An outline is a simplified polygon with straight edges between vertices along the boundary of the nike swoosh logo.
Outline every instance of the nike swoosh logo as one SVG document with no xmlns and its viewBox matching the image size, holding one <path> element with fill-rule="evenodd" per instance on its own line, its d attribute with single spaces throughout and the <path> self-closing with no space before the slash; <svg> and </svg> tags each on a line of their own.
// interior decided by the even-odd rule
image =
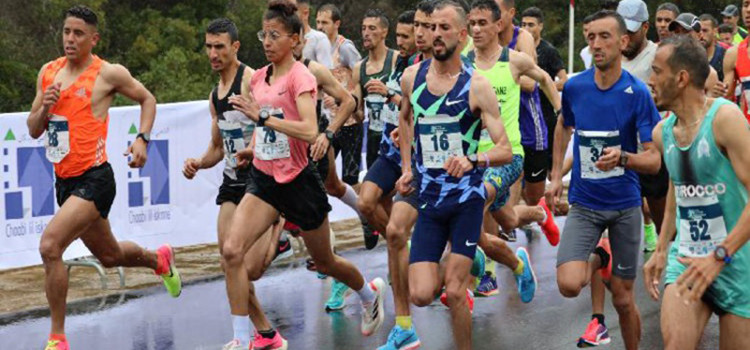
<svg viewBox="0 0 750 350">
<path fill-rule="evenodd" d="M 471 243 L 470 243 L 468 239 L 467 239 L 465 243 L 467 247 L 469 247 L 477 245 L 477 242 Z"/>
<path fill-rule="evenodd" d="M 617 268 L 620 270 L 627 270 L 631 268 L 632 268 L 632 266 L 626 267 L 624 267 L 619 264 L 618 263 Z"/>
<path fill-rule="evenodd" d="M 535 177 L 539 175 L 544 172 L 544 169 L 541 170 L 537 172 L 532 172 L 532 177 Z"/>
<path fill-rule="evenodd" d="M 463 102 L 463 100 L 456 100 L 454 101 L 446 101 L 445 105 L 448 106 L 450 106 Z"/>
<path fill-rule="evenodd" d="M 286 250 L 284 249 L 288 249 L 287 248 L 290 243 L 291 242 L 288 241 L 284 242 L 284 244 L 279 246 L 278 249 L 281 251 Z"/>
</svg>

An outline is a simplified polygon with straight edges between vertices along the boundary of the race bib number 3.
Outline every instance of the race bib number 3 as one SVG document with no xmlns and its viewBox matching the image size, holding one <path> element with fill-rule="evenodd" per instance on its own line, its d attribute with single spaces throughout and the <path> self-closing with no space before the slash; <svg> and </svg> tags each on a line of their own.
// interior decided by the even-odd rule
<svg viewBox="0 0 750 350">
<path fill-rule="evenodd" d="M 384 128 L 384 122 L 381 115 L 385 112 L 384 107 L 386 99 L 383 95 L 371 94 L 365 97 L 365 101 L 368 111 L 369 129 L 378 132 L 382 132 Z"/>
<path fill-rule="evenodd" d="M 680 226 L 679 255 L 689 257 L 705 257 L 714 252 L 715 248 L 723 242 L 727 235 L 726 227 L 721 207 L 716 196 L 692 198 L 678 198 L 678 208 L 680 215 Z"/>
<path fill-rule="evenodd" d="M 460 126 L 458 117 L 453 117 L 445 115 L 440 115 L 429 117 L 422 117 L 419 121 L 419 138 L 421 146 L 423 164 L 426 168 L 433 169 L 442 169 L 446 161 L 451 157 L 464 156 Z"/>
<path fill-rule="evenodd" d="M 218 125 L 222 136 L 225 155 L 225 161 L 227 165 L 232 168 L 237 168 L 237 159 L 233 156 L 240 150 L 244 149 L 245 145 L 243 133 L 243 129 L 240 123 L 222 120 L 218 120 Z"/>
<path fill-rule="evenodd" d="M 67 118 L 57 115 L 53 115 L 48 122 L 45 145 L 46 153 L 46 158 L 53 163 L 60 163 L 70 152 L 69 126 Z"/>
<path fill-rule="evenodd" d="M 595 165 L 605 148 L 621 149 L 619 131 L 586 131 L 580 130 L 577 131 L 579 138 L 579 149 L 581 172 L 581 178 L 586 179 L 603 179 L 620 176 L 624 175 L 625 169 L 621 167 L 616 167 L 609 171 L 600 171 Z"/>
</svg>

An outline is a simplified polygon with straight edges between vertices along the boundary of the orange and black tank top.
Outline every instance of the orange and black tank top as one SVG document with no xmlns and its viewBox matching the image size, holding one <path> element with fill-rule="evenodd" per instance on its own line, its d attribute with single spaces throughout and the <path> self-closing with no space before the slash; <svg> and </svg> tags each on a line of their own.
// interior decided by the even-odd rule
<svg viewBox="0 0 750 350">
<path fill-rule="evenodd" d="M 60 129 L 66 131 L 65 140 L 69 145 L 62 145 L 63 151 L 57 153 L 55 160 L 50 159 L 54 165 L 55 173 L 58 178 L 67 178 L 79 176 L 91 168 L 107 162 L 106 143 L 109 117 L 107 113 L 102 120 L 95 117 L 92 108 L 92 96 L 95 82 L 105 61 L 94 55 L 91 64 L 78 77 L 72 84 L 60 92 L 60 96 L 57 103 L 50 108 L 50 121 L 48 121 L 48 159 L 50 153 L 49 144 L 54 142 L 54 146 L 58 146 L 57 136 L 49 133 L 54 121 L 54 129 L 61 123 Z M 61 57 L 47 65 L 42 76 L 42 91 L 55 82 L 56 75 L 67 63 L 67 58 Z"/>
</svg>

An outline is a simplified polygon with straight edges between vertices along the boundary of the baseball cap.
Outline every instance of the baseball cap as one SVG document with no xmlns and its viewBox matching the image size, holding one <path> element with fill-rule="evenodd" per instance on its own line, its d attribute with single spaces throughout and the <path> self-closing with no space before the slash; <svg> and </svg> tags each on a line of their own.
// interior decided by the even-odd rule
<svg viewBox="0 0 750 350">
<path fill-rule="evenodd" d="M 722 16 L 729 17 L 738 16 L 739 14 L 739 10 L 737 6 L 732 4 L 728 5 L 728 7 L 727 5 L 721 13 Z"/>
<path fill-rule="evenodd" d="M 649 19 L 648 9 L 644 1 L 640 0 L 622 0 L 617 7 L 617 13 L 622 16 L 626 24 L 627 30 L 631 32 L 636 32 L 641 26 L 643 22 L 647 22 Z"/>
<path fill-rule="evenodd" d="M 669 26 L 669 31 L 673 31 L 679 26 L 683 27 L 685 30 L 699 32 L 701 29 L 701 25 L 698 17 L 691 13 L 681 13 Z"/>
</svg>

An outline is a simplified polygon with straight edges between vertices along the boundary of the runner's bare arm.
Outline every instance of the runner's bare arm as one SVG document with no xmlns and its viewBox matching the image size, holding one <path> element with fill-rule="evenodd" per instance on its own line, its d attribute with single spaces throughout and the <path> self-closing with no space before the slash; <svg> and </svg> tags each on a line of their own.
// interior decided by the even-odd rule
<svg viewBox="0 0 750 350">
<path fill-rule="evenodd" d="M 736 87 L 736 81 L 735 70 L 737 58 L 738 50 L 738 46 L 733 46 L 726 52 L 723 63 L 724 78 L 724 82 L 727 88 L 727 93 L 724 97 L 730 100 L 734 100 L 734 95 Z"/>
<path fill-rule="evenodd" d="M 567 81 L 568 77 L 567 73 L 565 69 L 561 69 L 557 74 L 556 77 L 559 79 L 555 81 L 555 85 L 558 91 L 562 92 L 564 85 Z"/>
<path fill-rule="evenodd" d="M 551 180 L 553 181 L 557 180 L 560 181 L 565 173 L 563 171 L 564 156 L 570 140 L 573 131 L 572 127 L 564 126 L 563 121 L 564 120 L 562 115 L 560 115 L 555 128 L 553 150 L 553 163 L 551 171 Z"/>
<path fill-rule="evenodd" d="M 207 169 L 213 167 L 223 159 L 224 155 L 223 144 L 222 139 L 218 125 L 218 118 L 216 110 L 209 96 L 209 102 L 210 112 L 212 120 L 211 125 L 211 140 L 207 149 L 199 160 L 200 169 Z"/>
<path fill-rule="evenodd" d="M 250 85 L 253 74 L 256 71 L 248 66 L 246 66 L 243 75 L 241 87 L 241 95 L 245 96 L 249 96 L 251 94 Z"/>
<path fill-rule="evenodd" d="M 485 158 L 489 160 L 489 165 L 495 167 L 510 163 L 513 156 L 511 147 L 500 114 L 497 98 L 488 80 L 482 76 L 477 74 L 472 77 L 470 91 L 471 89 L 469 105 L 472 111 L 480 111 L 482 122 L 488 131 L 492 140 L 495 145 L 489 151 L 482 155 L 477 154 L 478 164 L 484 164 Z"/>
<path fill-rule="evenodd" d="M 44 132 L 46 128 L 49 109 L 56 103 L 60 93 L 60 84 L 53 84 L 48 87 L 46 91 L 42 91 L 42 75 L 48 65 L 46 63 L 39 72 L 37 80 L 36 95 L 32 103 L 31 111 L 27 120 L 27 124 L 30 136 L 35 139 L 40 137 Z"/>
<path fill-rule="evenodd" d="M 554 82 L 550 76 L 536 64 L 533 62 L 532 58 L 525 54 L 511 51 L 511 58 L 519 69 L 519 75 L 528 77 L 539 83 L 542 90 L 552 104 L 553 108 L 558 112 L 561 108 L 561 102 L 560 95 Z"/>
<path fill-rule="evenodd" d="M 339 107 L 336 114 L 328 128 L 330 131 L 337 132 L 341 128 L 354 111 L 355 107 L 355 102 L 353 97 L 333 75 L 330 70 L 315 62 L 310 62 L 310 67 L 313 71 L 321 90 L 339 102 Z"/>
<path fill-rule="evenodd" d="M 363 61 L 359 61 L 354 67 L 352 71 L 352 83 L 354 86 L 354 97 L 357 99 L 358 103 L 356 110 L 354 113 L 355 118 L 358 122 L 362 122 L 364 119 L 364 105 L 363 92 L 361 88 L 360 79 L 360 67 Z"/>
<path fill-rule="evenodd" d="M 113 91 L 122 95 L 140 104 L 141 108 L 139 133 L 151 132 L 155 118 L 157 101 L 151 93 L 137 80 L 136 80 L 124 66 L 117 64 L 105 64 L 102 68 L 100 75 L 113 86 Z"/>
<path fill-rule="evenodd" d="M 406 69 L 402 77 L 401 85 L 403 96 L 399 112 L 399 123 L 398 127 L 399 133 L 399 145 L 402 161 L 402 172 L 410 172 L 412 167 L 411 160 L 413 133 L 414 117 L 410 97 L 412 93 L 412 87 L 416 74 L 417 66 L 415 65 Z"/>
<path fill-rule="evenodd" d="M 314 143 L 318 135 L 318 131 L 316 109 L 316 102 L 311 92 L 304 92 L 295 99 L 296 104 L 301 120 L 297 121 L 286 120 L 278 118 L 270 118 L 266 121 L 265 126 L 283 133 L 289 136 L 303 140 L 309 143 Z"/>
</svg>

